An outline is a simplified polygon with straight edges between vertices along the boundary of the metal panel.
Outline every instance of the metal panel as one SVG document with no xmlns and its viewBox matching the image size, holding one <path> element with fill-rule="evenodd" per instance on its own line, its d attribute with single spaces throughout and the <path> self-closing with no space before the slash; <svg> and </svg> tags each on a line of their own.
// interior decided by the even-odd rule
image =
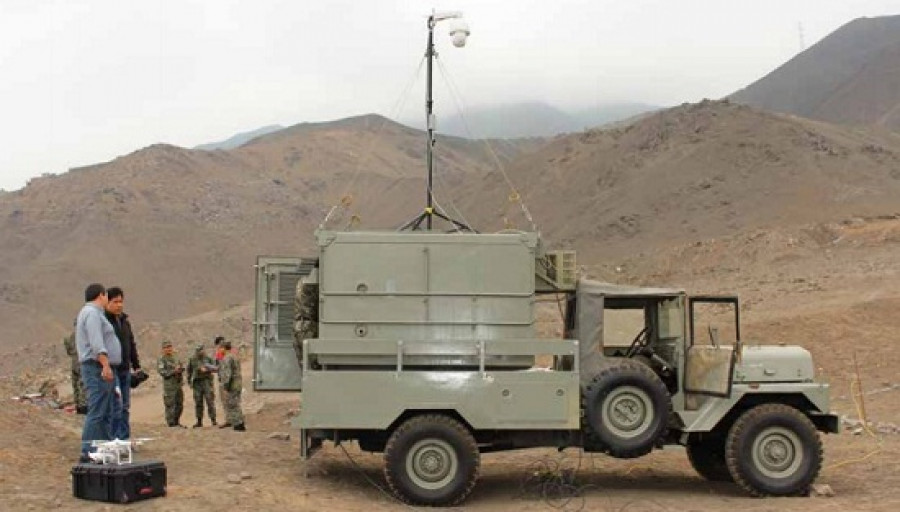
<svg viewBox="0 0 900 512">
<path fill-rule="evenodd" d="M 301 428 L 385 429 L 405 410 L 455 410 L 475 429 L 544 429 L 577 430 L 579 426 L 579 387 L 577 374 L 573 372 L 531 371 L 462 372 L 428 372 L 406 371 L 398 373 L 379 371 L 311 371 L 304 376 L 304 407 L 297 422 Z"/>
<path fill-rule="evenodd" d="M 744 395 L 758 395 L 775 394 L 779 395 L 796 394 L 801 394 L 809 400 L 819 412 L 829 412 L 829 385 L 822 383 L 786 383 L 768 384 L 764 383 L 755 388 L 745 384 L 734 384 L 730 398 L 710 398 L 696 411 L 676 411 L 685 426 L 682 430 L 686 432 L 707 432 L 712 430 L 725 415 L 729 413 Z"/>
<path fill-rule="evenodd" d="M 373 340 L 363 346 L 355 340 L 317 340 L 305 341 L 305 360 L 310 361 L 323 354 L 344 354 L 387 357 L 390 353 L 394 367 L 380 370 L 334 370 L 305 368 L 303 377 L 304 407 L 294 425 L 304 428 L 387 428 L 404 410 L 455 410 L 476 429 L 539 429 L 576 430 L 579 424 L 578 342 L 574 340 L 523 339 L 463 341 L 443 340 L 400 341 L 396 340 Z M 574 355 L 574 367 L 569 371 L 554 371 L 536 368 L 525 370 L 488 370 L 485 364 L 489 357 L 534 356 L 543 354 Z M 478 370 L 456 371 L 422 371 L 405 369 L 409 363 L 421 357 L 468 357 L 480 362 Z"/>
<path fill-rule="evenodd" d="M 257 258 L 256 276 L 254 334 L 254 347 L 255 351 L 253 384 L 256 391 L 299 391 L 301 387 L 301 373 L 293 343 L 294 297 L 297 283 L 300 277 L 310 273 L 315 259 L 308 258 L 268 256 L 261 256 Z"/>
<path fill-rule="evenodd" d="M 485 339 L 534 338 L 534 296 L 536 235 L 527 233 L 474 235 L 460 234 L 378 232 L 322 232 L 317 233 L 322 256 L 319 272 L 320 294 L 319 337 L 324 339 L 358 338 L 362 344 L 373 339 L 466 340 Z M 324 354 L 316 360 L 327 365 L 366 364 L 365 358 Z M 533 362 L 529 357 L 498 360 L 493 363 L 526 368 Z M 430 364 L 467 365 L 466 360 L 453 357 L 445 361 L 431 360 Z M 385 361 L 381 357 L 368 360 L 372 365 L 383 365 Z"/>
</svg>

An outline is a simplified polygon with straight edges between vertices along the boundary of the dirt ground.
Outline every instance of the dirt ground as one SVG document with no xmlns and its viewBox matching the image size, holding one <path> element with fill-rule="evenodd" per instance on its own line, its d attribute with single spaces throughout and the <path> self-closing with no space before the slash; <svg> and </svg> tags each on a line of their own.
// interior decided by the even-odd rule
<svg viewBox="0 0 900 512">
<path fill-rule="evenodd" d="M 734 485 L 707 482 L 694 473 L 682 448 L 667 448 L 635 461 L 542 449 L 484 455 L 479 483 L 464 505 L 465 510 L 499 511 L 586 510 L 609 512 L 634 511 L 895 511 L 900 509 L 900 382 L 900 352 L 896 351 L 897 314 L 900 304 L 900 219 L 855 222 L 810 233 L 773 231 L 679 247 L 610 265 L 587 268 L 589 274 L 617 282 L 679 284 L 696 293 L 740 292 L 745 342 L 796 343 L 812 351 L 819 377 L 832 385 L 832 410 L 851 419 L 860 415 L 850 387 L 857 363 L 863 387 L 868 419 L 894 429 L 893 433 L 853 434 L 851 429 L 824 437 L 825 463 L 817 483 L 831 485 L 835 497 L 751 499 Z M 0 379 L 0 510 L 148 510 L 183 511 L 210 510 L 408 510 L 384 491 L 381 456 L 360 452 L 355 444 L 346 445 L 347 453 L 328 444 L 307 466 L 299 458 L 297 435 L 287 423 L 300 406 L 299 395 L 245 392 L 244 401 L 248 433 L 207 427 L 197 430 L 164 428 L 161 392 L 156 375 L 135 391 L 132 409 L 134 436 L 154 438 L 141 447 L 137 459 L 165 461 L 168 469 L 168 496 L 132 505 L 107 505 L 73 499 L 70 470 L 78 455 L 82 416 L 12 401 L 6 398 L 22 391 L 21 383 L 8 376 Z M 560 501 L 535 492 L 532 475 L 540 464 L 575 470 L 575 484 L 583 498 Z M 554 305 L 546 305 L 539 318 L 544 335 L 554 334 Z M 193 423 L 193 402 L 188 395 L 182 423 Z M 243 472 L 251 477 L 234 485 L 227 477 Z M 289 442 L 267 437 L 274 432 L 290 433 Z M 146 366 L 156 355 L 143 352 Z M 158 345 L 145 337 L 145 347 Z M 243 368 L 253 368 L 248 355 Z M 61 397 L 69 391 L 60 385 Z"/>
<path fill-rule="evenodd" d="M 9 402 L 0 413 L 0 510 L 149 510 L 182 511 L 209 510 L 408 510 L 384 491 L 381 456 L 360 452 L 355 444 L 348 445 L 346 454 L 339 448 L 327 446 L 306 464 L 299 459 L 296 433 L 286 424 L 299 406 L 299 399 L 293 394 L 247 394 L 244 400 L 249 432 L 241 433 L 207 426 L 201 429 L 172 429 L 163 426 L 160 389 L 152 384 L 135 392 L 132 412 L 135 437 L 152 437 L 136 454 L 136 459 L 165 461 L 168 469 L 168 496 L 130 505 L 105 505 L 72 498 L 70 470 L 77 456 L 82 417 L 39 406 Z M 480 481 L 462 509 L 490 511 L 510 510 L 689 511 L 818 511 L 849 510 L 896 511 L 900 501 L 900 435 L 854 435 L 849 431 L 825 437 L 825 466 L 817 482 L 831 485 L 836 496 L 828 498 L 753 499 L 733 485 L 706 482 L 694 473 L 682 448 L 666 448 L 641 459 L 625 461 L 569 450 L 559 453 L 549 448 L 483 455 Z M 581 496 L 566 500 L 540 495 L 533 484 L 533 472 L 542 466 L 576 470 L 574 483 Z M 900 387 L 868 394 L 866 405 L 881 421 L 899 421 Z M 183 423 L 193 421 L 193 404 L 188 397 Z M 837 398 L 835 408 L 848 413 L 851 402 Z M 289 442 L 267 437 L 274 432 L 291 433 Z M 228 476 L 250 473 L 240 484 L 229 483 Z"/>
</svg>

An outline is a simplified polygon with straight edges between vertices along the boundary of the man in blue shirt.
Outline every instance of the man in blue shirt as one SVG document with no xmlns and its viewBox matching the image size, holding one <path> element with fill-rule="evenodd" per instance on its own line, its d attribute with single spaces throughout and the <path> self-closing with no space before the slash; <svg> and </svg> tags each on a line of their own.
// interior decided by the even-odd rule
<svg viewBox="0 0 900 512">
<path fill-rule="evenodd" d="M 115 376 L 112 367 L 122 363 L 120 343 L 110 322 L 106 319 L 104 309 L 108 302 L 105 286 L 96 282 L 85 289 L 85 304 L 77 316 L 75 334 L 79 360 L 82 370 L 82 378 L 88 401 L 88 410 L 84 423 L 82 434 L 82 460 L 88 459 L 86 454 L 91 451 L 91 441 L 100 440 L 110 440 L 110 431 L 111 417 L 115 395 Z"/>
</svg>

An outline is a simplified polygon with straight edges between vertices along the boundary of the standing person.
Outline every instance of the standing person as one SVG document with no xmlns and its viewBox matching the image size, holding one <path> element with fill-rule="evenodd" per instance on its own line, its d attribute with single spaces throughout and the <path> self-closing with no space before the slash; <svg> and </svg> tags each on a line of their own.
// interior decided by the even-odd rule
<svg viewBox="0 0 900 512">
<path fill-rule="evenodd" d="M 205 354 L 204 346 L 201 344 L 196 347 L 194 356 L 189 360 L 187 371 L 190 386 L 192 387 L 195 406 L 195 412 L 197 420 L 193 428 L 197 428 L 202 427 L 203 411 L 203 402 L 205 401 L 207 406 L 208 412 L 212 425 L 217 425 L 216 419 L 215 398 L 213 386 L 212 373 L 216 371 L 215 362 Z"/>
<path fill-rule="evenodd" d="M 162 355 L 158 361 L 157 369 L 163 380 L 163 399 L 166 422 L 169 427 L 176 427 L 187 428 L 179 423 L 183 408 L 184 395 L 182 390 L 184 369 L 180 360 L 175 356 L 173 346 L 170 341 L 166 340 L 162 342 Z"/>
<path fill-rule="evenodd" d="M 136 371 L 141 369 L 140 363 L 133 331 L 128 316 L 124 311 L 124 291 L 119 287 L 110 287 L 107 291 L 108 302 L 105 311 L 106 317 L 112 326 L 120 343 L 122 356 L 122 363 L 114 368 L 120 395 L 118 399 L 114 402 L 113 421 L 111 428 L 111 434 L 114 438 L 123 439 L 130 439 L 130 407 L 131 373 L 132 369 Z"/>
<path fill-rule="evenodd" d="M 87 412 L 84 422 L 82 434 L 81 461 L 91 461 L 87 454 L 91 451 L 91 441 L 111 439 L 109 430 L 114 396 L 115 378 L 113 366 L 121 363 L 121 348 L 112 326 L 104 317 L 104 309 L 108 301 L 105 287 L 98 283 L 92 283 L 85 290 L 85 303 L 77 317 L 75 334 L 83 384 L 87 394 Z"/>
<path fill-rule="evenodd" d="M 77 414 L 85 415 L 87 411 L 87 403 L 81 376 L 81 365 L 79 361 L 75 338 L 74 330 L 70 335 L 63 338 L 63 343 L 66 351 L 71 360 L 71 376 L 73 392 L 73 400 L 75 404 Z"/>
<path fill-rule="evenodd" d="M 241 407 L 242 379 L 240 362 L 236 355 L 231 351 L 231 343 L 224 340 L 221 344 L 225 351 L 225 355 L 219 368 L 219 377 L 223 396 L 223 400 L 226 417 L 226 423 L 219 428 L 225 428 L 231 426 L 237 431 L 245 431 L 244 419 Z"/>
<path fill-rule="evenodd" d="M 302 372 L 303 366 L 303 340 L 318 338 L 318 311 L 319 307 L 318 262 L 317 259 L 311 273 L 301 278 L 298 282 L 295 297 L 295 315 L 294 338 L 293 344 L 299 367 Z"/>
<path fill-rule="evenodd" d="M 217 368 L 221 369 L 222 362 L 225 356 L 226 350 L 223 343 L 225 341 L 224 337 L 220 335 L 215 337 L 214 341 L 215 349 L 215 359 Z M 226 406 L 225 401 L 225 393 L 222 386 L 221 373 L 219 373 L 218 380 L 218 387 L 220 399 L 224 410 Z"/>
</svg>

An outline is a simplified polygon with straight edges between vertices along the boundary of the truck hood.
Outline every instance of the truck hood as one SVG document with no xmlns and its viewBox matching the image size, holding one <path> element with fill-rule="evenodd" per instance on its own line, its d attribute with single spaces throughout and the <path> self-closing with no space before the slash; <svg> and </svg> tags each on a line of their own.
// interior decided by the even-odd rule
<svg viewBox="0 0 900 512">
<path fill-rule="evenodd" d="M 811 354 L 800 346 L 780 346 L 754 345 L 752 346 L 744 346 L 741 356 L 735 365 L 734 376 L 734 382 L 739 383 L 762 382 L 812 382 L 814 378 L 814 368 Z"/>
</svg>

